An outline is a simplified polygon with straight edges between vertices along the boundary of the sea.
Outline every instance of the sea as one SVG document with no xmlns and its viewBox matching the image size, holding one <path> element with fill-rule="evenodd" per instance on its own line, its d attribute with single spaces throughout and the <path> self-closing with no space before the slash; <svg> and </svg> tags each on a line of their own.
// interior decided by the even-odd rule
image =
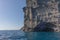
<svg viewBox="0 0 60 40">
<path fill-rule="evenodd" d="M 18 30 L 0 30 L 0 40 L 60 40 L 60 32 L 25 32 Z"/>
</svg>

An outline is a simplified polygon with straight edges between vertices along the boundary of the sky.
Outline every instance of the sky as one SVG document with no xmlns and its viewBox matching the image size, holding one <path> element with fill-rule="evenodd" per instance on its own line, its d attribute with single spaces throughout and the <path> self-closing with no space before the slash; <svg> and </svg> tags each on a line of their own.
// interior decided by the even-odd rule
<svg viewBox="0 0 60 40">
<path fill-rule="evenodd" d="M 0 30 L 19 30 L 20 28 L 24 26 L 24 16 L 23 7 L 25 7 L 26 3 L 25 1 L 27 0 L 0 0 Z"/>
</svg>

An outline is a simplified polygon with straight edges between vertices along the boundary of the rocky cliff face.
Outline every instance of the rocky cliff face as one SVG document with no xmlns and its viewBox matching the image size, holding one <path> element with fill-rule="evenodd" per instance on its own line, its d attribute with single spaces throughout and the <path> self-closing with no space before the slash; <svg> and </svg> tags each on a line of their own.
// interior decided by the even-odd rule
<svg viewBox="0 0 60 40">
<path fill-rule="evenodd" d="M 23 30 L 23 31 L 34 31 L 38 26 L 37 26 L 39 24 L 40 25 L 41 24 L 41 22 L 52 23 L 53 24 L 56 25 L 56 28 L 53 28 L 54 31 L 59 31 L 60 30 L 60 21 L 59 20 L 60 20 L 60 11 L 59 11 L 60 10 L 59 7 L 60 7 L 60 3 L 59 0 L 26 0 L 26 3 L 27 4 L 26 7 L 23 8 L 23 11 L 24 11 L 24 27 L 21 30 Z M 44 23 L 45 27 L 47 26 Z M 41 26 L 39 26 L 39 29 Z M 50 25 L 50 24 L 49 24 Z M 43 26 L 42 27 L 43 27 Z M 48 26 L 49 27 L 49 26 Z M 51 26 L 50 27 L 51 27 Z"/>
</svg>

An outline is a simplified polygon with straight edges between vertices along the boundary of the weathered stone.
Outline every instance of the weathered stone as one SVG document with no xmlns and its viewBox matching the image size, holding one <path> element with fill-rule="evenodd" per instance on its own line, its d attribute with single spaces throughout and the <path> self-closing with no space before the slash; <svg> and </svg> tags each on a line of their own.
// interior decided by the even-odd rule
<svg viewBox="0 0 60 40">
<path fill-rule="evenodd" d="M 42 22 L 49 22 L 54 24 L 55 25 L 56 25 L 57 30 L 60 31 L 60 25 L 59 20 L 60 22 L 60 16 L 59 18 L 60 14 L 59 9 L 58 8 L 60 3 L 58 2 L 60 1 L 54 0 L 26 0 L 27 5 L 25 5 L 27 6 L 23 8 L 24 14 L 24 27 L 21 29 L 24 31 L 33 31 L 34 28 L 37 27 L 38 24 Z M 55 29 L 54 28 L 54 30 L 55 30 Z"/>
</svg>

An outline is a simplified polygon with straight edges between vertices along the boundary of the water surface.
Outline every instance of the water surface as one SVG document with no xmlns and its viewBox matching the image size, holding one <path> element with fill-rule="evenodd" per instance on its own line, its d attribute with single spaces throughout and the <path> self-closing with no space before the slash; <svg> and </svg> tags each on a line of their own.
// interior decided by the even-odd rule
<svg viewBox="0 0 60 40">
<path fill-rule="evenodd" d="M 18 30 L 0 30 L 0 40 L 60 40 L 60 32 L 25 32 Z"/>
</svg>

